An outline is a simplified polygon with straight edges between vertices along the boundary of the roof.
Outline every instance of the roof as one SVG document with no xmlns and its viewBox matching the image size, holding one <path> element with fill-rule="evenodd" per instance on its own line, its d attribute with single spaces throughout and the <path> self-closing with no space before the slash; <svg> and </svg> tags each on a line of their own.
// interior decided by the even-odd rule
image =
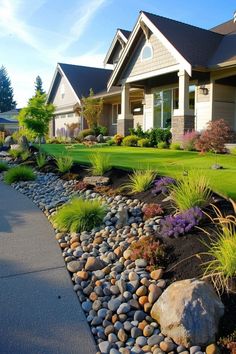
<svg viewBox="0 0 236 354">
<path fill-rule="evenodd" d="M 83 96 L 89 96 L 91 87 L 95 93 L 105 90 L 107 82 L 111 74 L 112 70 L 91 67 L 81 66 L 69 64 L 59 63 L 59 65 L 70 83 L 77 96 L 80 98 Z"/>
<path fill-rule="evenodd" d="M 131 31 L 122 29 L 119 29 L 122 34 L 127 38 L 125 39 L 128 39 L 131 33 Z"/>
<path fill-rule="evenodd" d="M 207 67 L 209 59 L 213 56 L 223 38 L 223 35 L 204 29 L 167 18 L 157 15 L 142 11 L 147 17 L 162 33 L 168 40 L 179 52 L 192 66 L 199 67 Z"/>
<path fill-rule="evenodd" d="M 131 33 L 131 31 L 126 30 L 118 28 L 110 46 L 108 51 L 104 60 L 104 65 L 109 64 L 114 64 L 113 60 L 115 55 L 119 52 L 122 51 L 127 42 L 129 37 Z"/>
<path fill-rule="evenodd" d="M 1 117 L 0 118 L 0 124 L 14 124 L 18 123 L 18 120 L 12 120 Z"/>
<path fill-rule="evenodd" d="M 236 21 L 235 23 L 233 19 L 229 19 L 231 20 L 225 22 L 210 29 L 211 31 L 225 35 L 235 32 L 236 32 Z"/>
</svg>

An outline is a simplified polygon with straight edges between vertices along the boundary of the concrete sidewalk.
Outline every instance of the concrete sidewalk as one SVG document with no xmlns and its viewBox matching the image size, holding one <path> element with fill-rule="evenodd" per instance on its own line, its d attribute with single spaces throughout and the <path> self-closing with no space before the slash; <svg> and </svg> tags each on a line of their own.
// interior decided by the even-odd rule
<svg viewBox="0 0 236 354">
<path fill-rule="evenodd" d="M 46 217 L 30 200 L 13 189 L 0 182 L 0 353 L 9 354 L 95 354 L 97 350 L 85 317 L 73 288 L 70 277 L 65 267 L 64 261 L 54 236 L 54 232 Z"/>
</svg>

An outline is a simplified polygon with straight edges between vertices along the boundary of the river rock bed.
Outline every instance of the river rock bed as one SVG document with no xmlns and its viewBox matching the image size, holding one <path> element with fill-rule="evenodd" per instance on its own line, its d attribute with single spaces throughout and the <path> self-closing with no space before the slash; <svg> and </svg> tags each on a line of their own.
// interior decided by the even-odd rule
<svg viewBox="0 0 236 354">
<path fill-rule="evenodd" d="M 167 280 L 163 279 L 163 269 L 159 268 L 150 272 L 146 270 L 147 262 L 143 259 L 131 260 L 129 246 L 136 240 L 150 236 L 158 230 L 160 217 L 155 218 L 144 221 L 142 215 L 143 202 L 118 195 L 114 197 L 100 195 L 90 190 L 75 192 L 74 188 L 77 181 L 64 181 L 55 174 L 37 172 L 37 181 L 13 183 L 12 187 L 29 197 L 45 214 L 48 218 L 55 213 L 57 207 L 67 202 L 71 197 L 76 195 L 85 199 L 92 199 L 97 198 L 107 206 L 107 212 L 102 226 L 89 232 L 75 233 L 65 233 L 55 229 L 55 236 L 61 249 L 68 270 L 71 274 L 74 288 L 85 314 L 99 349 L 99 353 L 106 354 L 114 354 L 147 353 L 162 354 L 166 353 L 201 354 L 203 350 L 198 346 L 187 348 L 176 345 L 172 340 L 161 333 L 159 326 L 150 315 L 151 308 L 168 284 Z M 206 354 L 216 353 L 214 345 L 212 351 L 206 347 Z"/>
</svg>

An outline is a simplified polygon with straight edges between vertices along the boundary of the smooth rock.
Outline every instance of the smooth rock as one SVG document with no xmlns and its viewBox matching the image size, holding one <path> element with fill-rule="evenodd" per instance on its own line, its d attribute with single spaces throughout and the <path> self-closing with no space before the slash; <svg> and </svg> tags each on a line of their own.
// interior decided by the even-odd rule
<svg viewBox="0 0 236 354">
<path fill-rule="evenodd" d="M 98 346 L 99 346 L 99 350 L 101 351 L 101 354 L 109 354 L 109 352 L 111 348 L 111 343 L 108 341 L 102 341 L 104 342 L 100 342 Z"/>
<path fill-rule="evenodd" d="M 95 271 L 103 269 L 105 267 L 105 263 L 101 260 L 98 258 L 93 257 L 89 257 L 87 260 L 86 264 L 85 265 L 85 270 L 90 271 Z"/>
<path fill-rule="evenodd" d="M 74 273 L 82 270 L 83 268 L 84 262 L 78 261 L 72 261 L 68 263 L 67 264 L 67 268 L 70 272 Z"/>
</svg>

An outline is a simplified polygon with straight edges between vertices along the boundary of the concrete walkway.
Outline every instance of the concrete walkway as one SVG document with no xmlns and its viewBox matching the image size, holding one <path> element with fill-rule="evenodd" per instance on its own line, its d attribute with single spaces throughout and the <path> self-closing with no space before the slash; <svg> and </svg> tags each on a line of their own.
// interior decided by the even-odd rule
<svg viewBox="0 0 236 354">
<path fill-rule="evenodd" d="M 76 295 L 73 290 L 71 279 L 65 267 L 63 257 L 55 239 L 53 230 L 47 219 L 43 214 L 30 200 L 13 189 L 0 182 L 0 353 L 9 354 L 95 354 L 97 350 L 87 322 Z"/>
</svg>

